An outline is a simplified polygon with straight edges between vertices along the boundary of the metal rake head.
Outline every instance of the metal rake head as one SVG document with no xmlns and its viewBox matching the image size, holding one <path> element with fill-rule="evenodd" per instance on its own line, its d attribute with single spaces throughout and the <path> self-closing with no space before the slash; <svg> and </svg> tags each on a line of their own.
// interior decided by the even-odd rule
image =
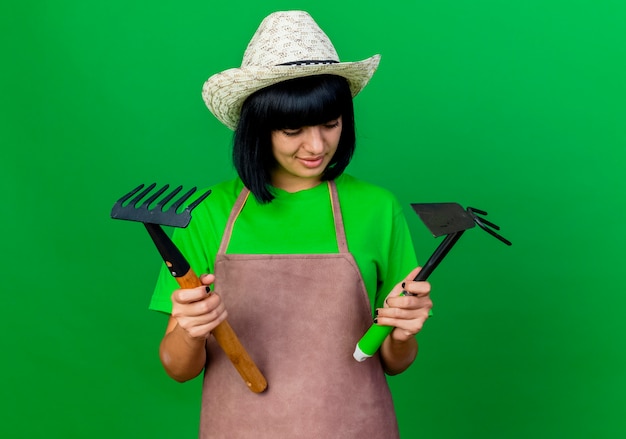
<svg viewBox="0 0 626 439">
<path fill-rule="evenodd" d="M 415 203 L 411 205 L 422 221 L 435 237 L 460 233 L 477 225 L 484 230 L 505 244 L 510 245 L 512 243 L 493 230 L 500 230 L 500 227 L 489 221 L 476 215 L 487 215 L 487 212 L 475 208 L 469 207 L 465 210 L 459 203 Z"/>
<path fill-rule="evenodd" d="M 189 223 L 191 219 L 191 211 L 196 207 L 212 192 L 208 190 L 187 206 L 180 212 L 177 211 L 191 196 L 196 191 L 196 187 L 192 188 L 173 202 L 173 198 L 182 190 L 182 186 L 178 186 L 160 200 L 159 199 L 170 186 L 167 184 L 156 191 L 152 195 L 148 196 L 156 186 L 155 182 L 144 189 L 144 184 L 140 185 L 119 199 L 114 205 L 111 212 L 111 217 L 115 219 L 120 219 L 140 222 L 145 223 L 179 227 L 186 227 Z M 157 204 L 153 204 L 158 200 Z"/>
<path fill-rule="evenodd" d="M 437 237 L 463 231 L 474 227 L 475 224 L 470 214 L 458 203 L 415 203 L 410 205 L 434 236 Z"/>
</svg>

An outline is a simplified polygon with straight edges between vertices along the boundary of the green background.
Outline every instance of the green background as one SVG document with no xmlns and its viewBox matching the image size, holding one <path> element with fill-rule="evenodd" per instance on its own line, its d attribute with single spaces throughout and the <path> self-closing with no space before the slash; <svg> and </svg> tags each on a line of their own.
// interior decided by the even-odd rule
<svg viewBox="0 0 626 439">
<path fill-rule="evenodd" d="M 141 225 L 108 219 L 111 206 L 118 197 L 140 182 L 179 183 L 189 186 L 213 184 L 234 175 L 229 156 L 231 133 L 210 115 L 199 96 L 202 83 L 210 74 L 239 65 L 244 48 L 262 18 L 276 9 L 308 9 L 333 40 L 342 60 L 359 60 L 380 52 L 383 61 L 371 83 L 355 101 L 359 142 L 350 173 L 393 190 L 406 208 L 419 259 L 424 262 L 438 243 L 409 209 L 410 202 L 454 201 L 486 210 L 514 245 L 508 248 L 478 229 L 468 231 L 431 278 L 436 313 L 420 335 L 421 358 L 408 372 L 391 380 L 403 438 L 625 438 L 626 434 L 626 360 L 624 317 L 625 131 L 626 5 L 618 0 L 356 1 L 106 1 L 5 1 L 0 8 L 2 63 L 0 82 L 0 181 L 2 189 L 0 261 L 4 269 L 0 375 L 5 406 L 0 413 L 0 436 L 8 438 L 196 437 L 199 406 L 199 380 L 181 385 L 165 377 L 156 352 L 167 318 L 146 308 L 161 261 Z"/>
</svg>

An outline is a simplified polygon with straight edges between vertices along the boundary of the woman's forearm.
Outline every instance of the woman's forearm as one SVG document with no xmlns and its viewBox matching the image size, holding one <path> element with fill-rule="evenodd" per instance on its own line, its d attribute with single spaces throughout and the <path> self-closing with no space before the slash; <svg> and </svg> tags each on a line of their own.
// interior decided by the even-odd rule
<svg viewBox="0 0 626 439">
<path fill-rule="evenodd" d="M 160 358 L 163 366 L 170 377 L 179 382 L 185 382 L 198 376 L 204 368 L 206 361 L 206 340 L 203 338 L 193 338 L 189 336 L 187 332 L 176 324 L 172 329 L 167 331 L 160 344 Z"/>
<path fill-rule="evenodd" d="M 388 375 L 395 375 L 403 372 L 412 364 L 416 357 L 418 352 L 418 344 L 416 338 L 412 337 L 405 341 L 394 340 L 390 334 L 384 341 L 380 349 L 382 364 L 385 371 Z"/>
</svg>

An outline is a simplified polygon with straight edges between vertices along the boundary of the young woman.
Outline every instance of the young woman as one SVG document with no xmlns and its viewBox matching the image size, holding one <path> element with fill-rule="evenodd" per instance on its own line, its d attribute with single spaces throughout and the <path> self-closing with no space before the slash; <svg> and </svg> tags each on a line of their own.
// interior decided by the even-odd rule
<svg viewBox="0 0 626 439">
<path fill-rule="evenodd" d="M 396 438 L 399 432 L 385 375 L 404 371 L 417 357 L 417 335 L 432 309 L 429 283 L 412 281 L 418 271 L 409 232 L 399 203 L 389 192 L 343 173 L 356 148 L 352 98 L 366 85 L 379 63 L 379 55 L 356 63 L 341 63 L 330 40 L 307 13 L 299 11 L 273 13 L 264 20 L 248 45 L 241 67 L 216 74 L 206 82 L 202 94 L 213 115 L 235 131 L 233 157 L 239 178 L 213 186 L 211 195 L 194 210 L 194 219 L 187 229 L 178 229 L 173 238 L 199 274 L 205 287 L 179 290 L 166 268 L 162 271 L 150 308 L 172 314 L 161 345 L 161 360 L 169 375 L 180 382 L 204 374 L 200 437 Z M 259 395 L 249 391 L 210 334 L 226 317 L 268 382 L 268 389 Z M 394 328 L 376 356 L 360 364 L 351 357 L 356 343 L 373 321 Z"/>
</svg>

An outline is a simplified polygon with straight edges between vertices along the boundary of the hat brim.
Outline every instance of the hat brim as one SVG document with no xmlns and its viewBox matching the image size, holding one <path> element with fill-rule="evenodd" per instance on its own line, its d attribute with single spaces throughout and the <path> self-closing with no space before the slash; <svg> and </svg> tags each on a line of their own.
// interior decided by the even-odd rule
<svg viewBox="0 0 626 439">
<path fill-rule="evenodd" d="M 212 76 L 204 83 L 202 94 L 204 102 L 215 117 L 231 129 L 236 129 L 243 103 L 248 96 L 261 89 L 286 80 L 302 77 L 324 74 L 333 74 L 347 78 L 353 97 L 357 95 L 367 84 L 376 70 L 380 60 L 380 55 L 375 55 L 363 61 L 328 64 L 257 67 L 253 66 L 229 69 Z"/>
</svg>

